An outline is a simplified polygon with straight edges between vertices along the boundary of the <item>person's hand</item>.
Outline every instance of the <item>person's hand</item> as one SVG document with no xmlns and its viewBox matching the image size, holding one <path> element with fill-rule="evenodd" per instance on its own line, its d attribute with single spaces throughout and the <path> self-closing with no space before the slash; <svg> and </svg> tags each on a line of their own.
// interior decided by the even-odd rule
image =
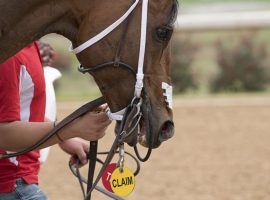
<svg viewBox="0 0 270 200">
<path fill-rule="evenodd" d="M 60 143 L 59 144 L 62 150 L 71 155 L 71 157 L 70 161 L 72 165 L 76 163 L 78 158 L 79 160 L 81 165 L 80 166 L 87 164 L 88 160 L 87 159 L 87 155 L 89 151 L 89 142 L 86 142 L 85 140 L 78 138 L 72 138 Z"/>
<path fill-rule="evenodd" d="M 55 61 L 56 57 L 56 53 L 54 49 L 48 44 L 41 41 L 39 41 L 38 44 L 39 50 L 41 57 L 43 66 L 51 66 L 54 61 Z"/>
<path fill-rule="evenodd" d="M 69 138 L 75 137 L 79 137 L 89 141 L 94 141 L 98 140 L 104 136 L 107 128 L 111 123 L 111 121 L 108 117 L 105 111 L 107 107 L 108 106 L 104 105 L 91 112 L 90 112 L 81 117 L 77 119 L 72 123 L 65 129 L 63 130 L 68 132 Z M 65 133 L 59 135 L 63 135 L 64 137 Z"/>
</svg>

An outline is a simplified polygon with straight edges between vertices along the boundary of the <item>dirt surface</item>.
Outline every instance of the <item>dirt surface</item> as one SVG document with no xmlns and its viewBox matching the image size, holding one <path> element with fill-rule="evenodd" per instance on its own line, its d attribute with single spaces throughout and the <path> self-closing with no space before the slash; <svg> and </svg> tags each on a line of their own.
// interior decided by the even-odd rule
<svg viewBox="0 0 270 200">
<path fill-rule="evenodd" d="M 173 139 L 165 143 L 158 149 L 154 151 L 150 161 L 142 165 L 142 170 L 136 180 L 136 187 L 134 193 L 126 199 L 133 200 L 162 200 L 166 199 L 171 200 L 270 200 L 270 194 L 270 98 L 243 98 L 239 99 L 193 99 L 177 100 L 174 111 L 175 115 L 176 133 Z M 40 185 L 46 192 L 51 200 L 82 200 L 79 185 L 69 171 L 67 166 L 68 158 L 58 147 L 53 147 L 48 162 L 42 168 Z M 59 105 L 60 118 L 64 116 L 80 105 L 80 103 L 63 103 Z M 112 128 L 100 144 L 100 149 L 104 150 L 109 148 L 113 140 Z M 109 199 L 95 191 L 93 199 Z M 132 161 L 127 164 L 133 167 Z"/>
</svg>

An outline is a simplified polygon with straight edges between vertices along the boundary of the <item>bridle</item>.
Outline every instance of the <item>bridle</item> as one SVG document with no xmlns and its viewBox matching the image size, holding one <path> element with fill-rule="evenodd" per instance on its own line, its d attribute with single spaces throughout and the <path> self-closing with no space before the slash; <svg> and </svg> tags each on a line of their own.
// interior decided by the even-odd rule
<svg viewBox="0 0 270 200">
<path fill-rule="evenodd" d="M 124 15 L 111 25 L 95 36 L 85 42 L 74 49 L 70 48 L 73 53 L 78 54 L 95 44 L 105 37 L 114 30 L 122 23 L 126 21 L 122 35 L 116 52 L 114 61 L 107 62 L 91 67 L 86 68 L 81 65 L 78 69 L 80 72 L 93 74 L 97 71 L 113 66 L 118 69 L 122 68 L 129 71 L 136 76 L 134 97 L 129 106 L 115 113 L 108 110 L 108 116 L 114 120 L 121 121 L 120 130 L 116 135 L 116 138 L 100 172 L 93 184 L 93 176 L 96 164 L 97 146 L 98 145 L 97 141 L 90 144 L 89 168 L 87 194 L 84 199 L 88 200 L 91 199 L 91 193 L 96 186 L 103 173 L 113 157 L 115 151 L 121 146 L 122 146 L 128 136 L 133 133 L 135 128 L 138 126 L 142 116 L 142 102 L 143 104 L 142 91 L 144 86 L 143 82 L 144 78 L 144 71 L 143 73 L 144 65 L 147 34 L 148 10 L 148 0 L 142 0 L 141 32 L 139 56 L 138 63 L 137 72 L 128 64 L 122 62 L 120 57 L 126 35 L 130 21 L 130 17 L 140 1 L 141 0 L 133 0 L 131 5 Z M 148 140 L 149 146 L 147 154 L 144 158 L 140 156 L 137 146 L 134 146 L 134 150 L 139 160 L 143 162 L 148 160 L 152 151 L 152 133 L 150 133 Z M 148 117 L 145 117 L 148 130 L 151 130 Z M 148 99 L 146 93 L 143 99 Z M 150 113 L 148 109 L 145 113 Z M 150 106 L 146 106 L 146 108 Z"/>
<path fill-rule="evenodd" d="M 135 87 L 134 97 L 132 101 L 128 107 L 136 106 L 137 111 L 137 115 L 142 114 L 141 107 L 143 100 L 142 96 L 144 73 L 143 71 L 144 67 L 145 54 L 147 35 L 148 9 L 148 0 L 136 0 L 132 0 L 132 3 L 128 10 L 116 21 L 111 25 L 98 34 L 72 50 L 72 46 L 70 49 L 73 53 L 78 54 L 95 44 L 105 37 L 114 30 L 122 23 L 126 20 L 126 23 L 116 52 L 114 61 L 111 61 L 96 65 L 92 67 L 85 68 L 81 64 L 78 70 L 83 73 L 89 73 L 93 75 L 95 72 L 103 69 L 109 67 L 113 66 L 117 69 L 121 68 L 125 69 L 129 71 L 136 76 L 136 80 Z M 130 17 L 140 1 L 142 1 L 141 31 L 139 55 L 137 73 L 129 64 L 122 62 L 120 57 L 126 35 L 130 21 Z M 127 115 L 127 107 L 113 114 L 109 109 L 107 113 L 109 117 L 113 120 L 122 121 L 124 115 Z M 133 147 L 137 156 L 140 161 L 144 162 L 148 160 L 151 154 L 152 148 L 152 134 L 148 134 L 150 135 L 149 142 L 149 148 L 147 154 L 143 159 L 139 154 L 137 146 Z M 147 98 L 147 94 L 145 94 L 145 97 Z M 140 106 L 137 106 L 139 102 Z M 135 124 L 138 125 L 138 122 Z M 144 90 L 145 93 L 147 92 Z"/>
</svg>

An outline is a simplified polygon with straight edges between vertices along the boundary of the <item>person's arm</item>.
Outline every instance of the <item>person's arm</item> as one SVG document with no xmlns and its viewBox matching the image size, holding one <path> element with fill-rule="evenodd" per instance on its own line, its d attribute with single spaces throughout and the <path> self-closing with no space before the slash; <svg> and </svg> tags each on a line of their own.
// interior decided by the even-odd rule
<svg viewBox="0 0 270 200">
<path fill-rule="evenodd" d="M 0 149 L 17 152 L 23 150 L 28 147 L 33 145 L 54 127 L 54 123 L 50 122 L 24 122 L 17 121 L 13 122 L 5 123 L 0 123 Z M 70 138 L 76 137 L 80 137 L 86 140 L 91 141 L 97 140 L 103 137 L 106 129 L 111 122 L 103 111 L 99 113 L 88 113 L 76 120 L 72 123 L 59 132 L 58 134 L 62 140 L 66 140 Z M 44 148 L 55 144 L 60 142 L 56 135 L 39 148 Z"/>
<path fill-rule="evenodd" d="M 17 152 L 27 148 L 28 147 L 33 145 L 34 144 L 53 128 L 53 123 L 47 122 L 26 122 L 16 121 L 14 122 L 4 123 L 0 123 L 0 149 Z M 50 144 L 52 145 L 57 142 L 57 138 L 53 138 L 48 145 Z"/>
</svg>

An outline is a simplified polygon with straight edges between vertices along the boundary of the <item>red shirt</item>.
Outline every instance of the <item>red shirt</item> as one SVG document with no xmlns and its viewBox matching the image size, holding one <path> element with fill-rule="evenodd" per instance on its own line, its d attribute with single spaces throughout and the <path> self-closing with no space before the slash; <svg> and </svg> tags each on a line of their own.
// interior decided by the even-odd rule
<svg viewBox="0 0 270 200">
<path fill-rule="evenodd" d="M 37 45 L 38 44 L 34 43 L 25 48 L 15 55 L 0 65 L 0 123 L 17 121 L 32 122 L 43 122 L 45 113 L 45 84 L 42 65 Z M 0 160 L 0 193 L 6 193 L 14 191 L 15 180 L 22 177 L 28 184 L 38 183 L 38 174 L 40 166 L 39 160 L 39 151 L 34 151 L 27 154 L 13 158 Z M 3 150 L 0 150 L 0 153 L 7 153 Z M 1 132 L 0 134 L 0 140 L 1 138 Z"/>
</svg>

